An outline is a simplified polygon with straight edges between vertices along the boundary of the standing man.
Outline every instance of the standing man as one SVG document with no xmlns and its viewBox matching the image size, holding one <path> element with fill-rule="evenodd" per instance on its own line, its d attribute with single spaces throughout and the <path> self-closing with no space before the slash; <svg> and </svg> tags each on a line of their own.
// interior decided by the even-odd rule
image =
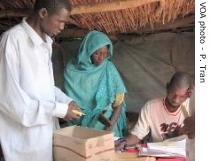
<svg viewBox="0 0 210 161">
<path fill-rule="evenodd" d="M 34 7 L 33 14 L 27 18 L 24 18 L 22 22 L 3 34 L 0 40 L 0 116 L 0 142 L 4 156 L 6 161 L 52 161 L 52 152 L 53 130 L 59 127 L 57 118 L 63 118 L 68 120 L 80 118 L 72 112 L 73 109 L 80 110 L 70 97 L 68 97 L 55 86 L 54 83 L 51 58 L 52 52 L 52 40 L 49 36 L 56 35 L 64 29 L 64 26 L 68 19 L 70 7 L 68 0 L 36 0 Z"/>
</svg>

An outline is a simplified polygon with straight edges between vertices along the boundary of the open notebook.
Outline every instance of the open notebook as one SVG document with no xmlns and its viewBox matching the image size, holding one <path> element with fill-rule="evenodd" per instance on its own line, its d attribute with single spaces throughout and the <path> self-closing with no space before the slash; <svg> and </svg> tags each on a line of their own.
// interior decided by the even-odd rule
<svg viewBox="0 0 210 161">
<path fill-rule="evenodd" d="M 163 157 L 186 157 L 186 136 L 180 136 L 175 138 L 166 140 L 162 142 L 150 143 L 147 144 L 147 147 L 139 147 L 139 155 L 142 156 L 146 156 Z"/>
</svg>

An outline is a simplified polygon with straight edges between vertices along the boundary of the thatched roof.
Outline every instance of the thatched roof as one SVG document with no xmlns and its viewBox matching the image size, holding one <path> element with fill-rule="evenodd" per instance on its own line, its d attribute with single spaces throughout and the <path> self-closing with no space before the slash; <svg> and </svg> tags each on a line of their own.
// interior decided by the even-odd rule
<svg viewBox="0 0 210 161">
<path fill-rule="evenodd" d="M 188 28 L 194 26 L 195 0 L 69 0 L 73 7 L 70 13 L 70 21 L 67 26 L 66 35 L 71 36 L 76 36 L 73 34 L 82 34 L 90 30 L 96 29 L 105 32 L 109 34 L 128 33 L 132 33 L 151 32 L 161 30 L 165 30 L 181 28 Z M 9 27 L 19 22 L 23 16 L 27 16 L 30 12 L 32 7 L 35 0 L 0 0 L 0 32 L 5 30 Z"/>
</svg>

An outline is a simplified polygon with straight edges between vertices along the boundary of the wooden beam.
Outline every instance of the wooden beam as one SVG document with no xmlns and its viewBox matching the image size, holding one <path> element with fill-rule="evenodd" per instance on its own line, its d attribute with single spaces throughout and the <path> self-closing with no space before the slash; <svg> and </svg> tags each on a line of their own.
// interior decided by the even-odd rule
<svg viewBox="0 0 210 161">
<path fill-rule="evenodd" d="M 89 30 L 81 29 L 77 28 L 71 29 L 66 28 L 68 29 L 65 29 L 58 35 L 55 37 L 59 39 L 60 38 L 81 38 L 82 37 L 89 32 Z"/>
<path fill-rule="evenodd" d="M 77 28 L 73 28 L 75 29 L 65 29 L 58 35 L 56 37 L 57 40 L 66 40 L 74 38 L 82 38 L 89 32 L 90 32 L 89 30 Z M 111 40 L 116 41 L 117 39 L 117 35 L 112 34 L 108 34 L 108 36 Z"/>
<path fill-rule="evenodd" d="M 183 28 L 191 26 L 193 26 L 195 22 L 195 15 L 189 15 L 191 16 L 182 17 L 184 18 L 179 18 L 173 22 L 171 22 L 167 24 L 166 23 L 164 24 L 157 24 L 153 26 L 153 28 L 151 28 L 151 26 L 148 25 L 143 28 L 139 30 L 139 32 L 146 33 L 150 33 L 158 31 L 171 30 L 173 30 L 179 28 Z"/>
<path fill-rule="evenodd" d="M 153 2 L 158 2 L 161 0 L 119 0 L 121 1 L 117 1 L 102 3 L 93 4 L 83 5 L 73 6 L 70 12 L 70 15 L 82 14 L 87 13 L 94 13 L 103 12 L 114 11 L 121 10 L 125 9 L 138 7 L 144 5 L 149 4 Z"/>
<path fill-rule="evenodd" d="M 29 9 L 14 9 L 10 10 L 1 10 L 0 13 L 0 18 L 8 18 L 15 17 L 13 18 L 18 17 L 22 17 L 27 16 L 32 13 L 32 8 L 31 10 Z"/>
</svg>

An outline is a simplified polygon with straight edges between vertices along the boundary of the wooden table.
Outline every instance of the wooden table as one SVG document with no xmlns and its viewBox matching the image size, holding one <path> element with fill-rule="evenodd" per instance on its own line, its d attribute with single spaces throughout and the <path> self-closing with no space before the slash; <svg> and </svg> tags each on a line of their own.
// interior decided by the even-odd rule
<svg viewBox="0 0 210 161">
<path fill-rule="evenodd" d="M 139 157 L 137 153 L 128 153 L 124 152 L 122 153 L 116 153 L 116 161 L 156 161 L 156 158 L 154 157 Z"/>
</svg>

